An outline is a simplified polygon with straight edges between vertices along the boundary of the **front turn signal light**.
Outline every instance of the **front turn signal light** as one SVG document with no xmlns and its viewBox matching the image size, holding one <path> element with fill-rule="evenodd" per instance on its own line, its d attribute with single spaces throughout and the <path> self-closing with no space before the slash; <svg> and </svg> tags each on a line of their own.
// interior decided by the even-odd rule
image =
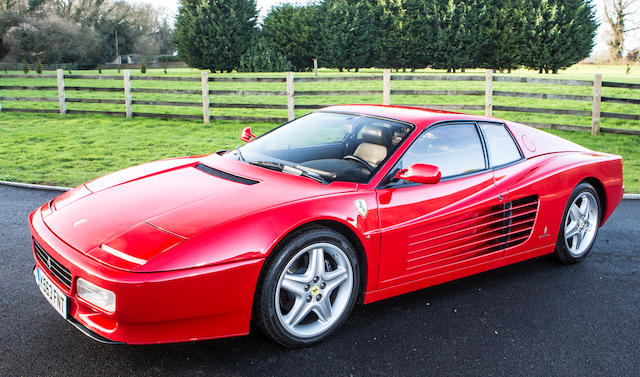
<svg viewBox="0 0 640 377">
<path fill-rule="evenodd" d="M 115 312 L 115 293 L 109 290 L 100 287 L 81 278 L 77 279 L 77 295 L 81 298 L 94 305 L 108 312 Z"/>
</svg>

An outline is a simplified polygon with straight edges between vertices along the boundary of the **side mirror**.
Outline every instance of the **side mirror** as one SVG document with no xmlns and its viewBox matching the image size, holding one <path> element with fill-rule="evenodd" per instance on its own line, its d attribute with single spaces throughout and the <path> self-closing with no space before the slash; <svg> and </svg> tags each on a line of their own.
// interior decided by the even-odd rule
<svg viewBox="0 0 640 377">
<path fill-rule="evenodd" d="M 253 133 L 252 135 L 251 128 L 249 127 L 245 127 L 242 132 L 241 137 L 242 141 L 247 142 L 249 142 L 253 139 L 251 138 L 255 139 L 256 137 Z"/>
<path fill-rule="evenodd" d="M 408 168 L 400 170 L 396 173 L 395 178 L 417 183 L 428 184 L 434 184 L 439 182 L 441 178 L 441 173 L 440 169 L 436 166 L 425 164 L 414 164 Z"/>
</svg>

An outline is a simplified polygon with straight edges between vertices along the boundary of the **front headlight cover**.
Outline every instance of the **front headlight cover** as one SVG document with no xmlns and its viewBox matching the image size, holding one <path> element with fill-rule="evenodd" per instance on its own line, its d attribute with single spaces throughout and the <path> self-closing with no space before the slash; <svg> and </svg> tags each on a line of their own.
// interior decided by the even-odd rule
<svg viewBox="0 0 640 377">
<path fill-rule="evenodd" d="M 81 278 L 79 278 L 76 284 L 77 292 L 77 296 L 96 306 L 108 312 L 115 312 L 115 293 L 109 290 L 100 287 Z"/>
</svg>

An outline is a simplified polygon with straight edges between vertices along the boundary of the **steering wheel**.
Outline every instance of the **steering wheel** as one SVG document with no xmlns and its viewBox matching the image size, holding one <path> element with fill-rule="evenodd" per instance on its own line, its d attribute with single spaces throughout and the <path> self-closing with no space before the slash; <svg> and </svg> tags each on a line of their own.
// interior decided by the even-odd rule
<svg viewBox="0 0 640 377">
<path fill-rule="evenodd" d="M 371 173 L 373 173 L 374 169 L 372 166 L 363 159 L 359 157 L 351 155 L 348 155 L 343 157 L 344 160 L 352 160 L 357 162 L 361 164 Z"/>
</svg>

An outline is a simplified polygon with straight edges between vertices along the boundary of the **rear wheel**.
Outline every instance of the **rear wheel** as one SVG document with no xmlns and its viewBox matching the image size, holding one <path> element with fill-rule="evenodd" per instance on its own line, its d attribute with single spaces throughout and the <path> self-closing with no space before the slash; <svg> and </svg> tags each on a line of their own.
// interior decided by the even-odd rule
<svg viewBox="0 0 640 377">
<path fill-rule="evenodd" d="M 265 334 L 280 344 L 291 347 L 312 344 L 325 338 L 345 322 L 355 303 L 359 287 L 359 268 L 356 253 L 352 246 L 344 236 L 325 227 L 314 226 L 305 228 L 299 231 L 283 244 L 267 263 L 260 285 L 256 294 L 256 319 L 259 326 Z"/>
<path fill-rule="evenodd" d="M 569 264 L 579 262 L 587 256 L 591 249 L 595 241 L 600 222 L 600 212 L 601 204 L 598 195 L 593 186 L 588 183 L 581 183 L 575 188 L 570 197 L 565 210 L 556 245 L 555 254 L 562 263 Z"/>
</svg>

